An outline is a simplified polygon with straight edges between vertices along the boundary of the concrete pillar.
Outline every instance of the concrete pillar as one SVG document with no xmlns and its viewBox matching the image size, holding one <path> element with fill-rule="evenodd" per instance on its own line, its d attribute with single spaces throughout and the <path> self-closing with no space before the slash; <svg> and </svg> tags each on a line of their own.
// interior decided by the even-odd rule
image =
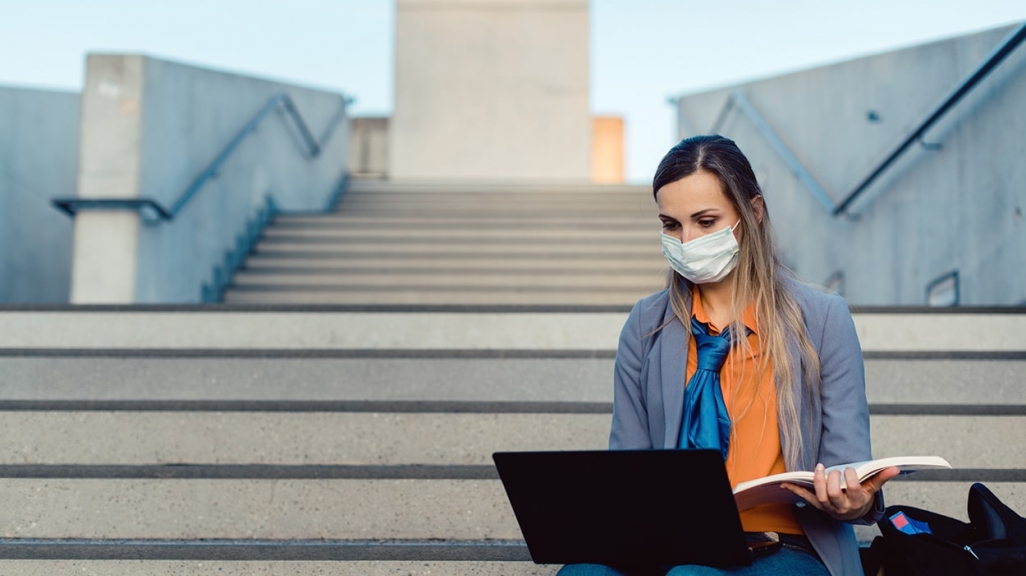
<svg viewBox="0 0 1026 576">
<path fill-rule="evenodd" d="M 87 62 L 86 84 L 82 96 L 82 112 L 78 186 L 78 196 L 84 198 L 133 198 L 139 195 L 142 137 L 141 109 L 144 81 L 144 58 L 140 56 L 116 55 L 89 55 Z M 130 303 L 136 301 L 136 261 L 140 221 L 134 212 L 82 212 L 75 217 L 71 303 Z"/>
<path fill-rule="evenodd" d="M 309 212 L 324 210 L 347 169 L 348 137 L 345 96 L 140 56 L 138 55 L 89 55 L 82 109 L 78 194 L 79 198 L 147 198 L 170 210 L 217 158 L 226 158 L 169 222 L 143 223 L 134 211 L 79 211 L 75 221 L 71 302 L 76 303 L 196 303 L 216 292 L 237 265 L 269 197 L 278 209 Z M 306 127 L 324 143 L 317 155 L 299 138 L 295 122 L 280 109 L 267 107 L 278 102 L 287 94 Z M 258 117 L 257 130 L 241 132 Z"/>
<path fill-rule="evenodd" d="M 395 107 L 390 129 L 390 176 L 397 179 L 525 179 L 590 180 L 591 118 L 589 111 L 589 20 L 586 0 L 397 0 L 396 30 Z"/>
</svg>

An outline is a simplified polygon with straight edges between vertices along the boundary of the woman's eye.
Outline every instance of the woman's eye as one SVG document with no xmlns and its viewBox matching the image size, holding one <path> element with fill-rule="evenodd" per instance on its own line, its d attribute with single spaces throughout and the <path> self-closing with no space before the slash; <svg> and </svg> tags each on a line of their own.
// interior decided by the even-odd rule
<svg viewBox="0 0 1026 576">
<path fill-rule="evenodd" d="M 678 223 L 674 222 L 663 222 L 661 227 L 665 230 L 675 230 L 678 225 Z"/>
<path fill-rule="evenodd" d="M 711 226 L 715 223 L 715 220 L 711 219 L 704 219 L 699 221 L 699 225 L 705 228 L 707 228 Z"/>
</svg>

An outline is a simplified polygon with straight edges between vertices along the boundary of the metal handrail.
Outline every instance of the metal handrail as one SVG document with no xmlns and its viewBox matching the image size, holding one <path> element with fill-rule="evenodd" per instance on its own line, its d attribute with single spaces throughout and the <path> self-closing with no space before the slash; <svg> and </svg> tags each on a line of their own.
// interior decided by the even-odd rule
<svg viewBox="0 0 1026 576">
<path fill-rule="evenodd" d="M 56 198 L 51 201 L 54 206 L 72 217 L 78 212 L 83 210 L 98 211 L 124 210 L 137 212 L 147 222 L 171 221 L 210 180 L 216 177 L 220 169 L 239 147 L 245 138 L 254 133 L 265 118 L 275 111 L 284 110 L 288 117 L 292 119 L 299 132 L 307 153 L 312 158 L 319 157 L 326 143 L 344 117 L 349 100 L 342 96 L 342 105 L 338 113 L 332 120 L 320 142 L 315 139 L 290 96 L 284 92 L 271 97 L 264 106 L 231 140 L 169 208 L 152 198 Z"/>
<path fill-rule="evenodd" d="M 986 59 L 952 89 L 900 143 L 879 163 L 872 168 L 863 179 L 859 181 L 840 203 L 835 204 L 803 165 L 739 90 L 731 92 L 709 132 L 716 134 L 724 122 L 731 108 L 736 107 L 750 120 L 756 129 L 789 167 L 791 171 L 810 191 L 819 203 L 832 215 L 836 217 L 846 212 L 857 198 L 906 151 L 917 141 L 921 140 L 926 131 L 934 125 L 1026 39 L 1026 22 L 1014 31 L 988 55 Z"/>
<path fill-rule="evenodd" d="M 781 159 L 789 168 L 792 173 L 810 192 L 817 201 L 830 213 L 834 210 L 834 202 L 811 174 L 755 108 L 740 91 L 736 90 L 730 94 L 710 132 L 717 133 L 731 107 L 735 107 L 744 114 Z"/>
<path fill-rule="evenodd" d="M 833 211 L 834 215 L 838 216 L 845 212 L 854 201 L 891 165 L 914 143 L 922 138 L 926 131 L 938 121 L 1011 53 L 1026 39 L 1026 22 L 1014 31 L 978 66 L 927 114 L 925 119 L 906 137 L 852 189 Z"/>
</svg>

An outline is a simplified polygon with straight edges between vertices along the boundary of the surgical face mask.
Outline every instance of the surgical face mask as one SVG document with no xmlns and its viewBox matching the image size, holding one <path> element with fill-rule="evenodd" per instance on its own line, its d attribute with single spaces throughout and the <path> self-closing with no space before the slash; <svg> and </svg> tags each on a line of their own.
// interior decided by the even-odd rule
<svg viewBox="0 0 1026 576">
<path fill-rule="evenodd" d="M 738 261 L 739 247 L 733 233 L 740 221 L 732 227 L 727 227 L 722 230 L 705 235 L 685 243 L 664 233 L 662 235 L 662 250 L 671 267 L 683 277 L 695 284 L 713 283 L 721 281 L 736 267 Z"/>
</svg>

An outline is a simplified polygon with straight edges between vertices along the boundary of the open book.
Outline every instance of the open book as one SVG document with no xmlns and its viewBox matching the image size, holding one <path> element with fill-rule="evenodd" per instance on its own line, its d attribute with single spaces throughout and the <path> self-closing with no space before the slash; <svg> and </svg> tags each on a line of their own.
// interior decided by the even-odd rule
<svg viewBox="0 0 1026 576">
<path fill-rule="evenodd" d="M 774 503 L 791 503 L 801 501 L 799 497 L 788 490 L 781 488 L 780 484 L 786 482 L 813 489 L 813 471 L 798 471 L 778 474 L 740 483 L 736 487 L 733 491 L 738 510 L 743 510 L 760 505 Z M 843 473 L 846 468 L 854 468 L 859 479 L 860 483 L 889 467 L 898 467 L 904 474 L 923 469 L 951 468 L 950 464 L 942 458 L 935 456 L 900 456 L 833 466 L 826 469 L 827 473 L 838 469 L 842 474 L 842 488 L 843 486 Z"/>
</svg>

